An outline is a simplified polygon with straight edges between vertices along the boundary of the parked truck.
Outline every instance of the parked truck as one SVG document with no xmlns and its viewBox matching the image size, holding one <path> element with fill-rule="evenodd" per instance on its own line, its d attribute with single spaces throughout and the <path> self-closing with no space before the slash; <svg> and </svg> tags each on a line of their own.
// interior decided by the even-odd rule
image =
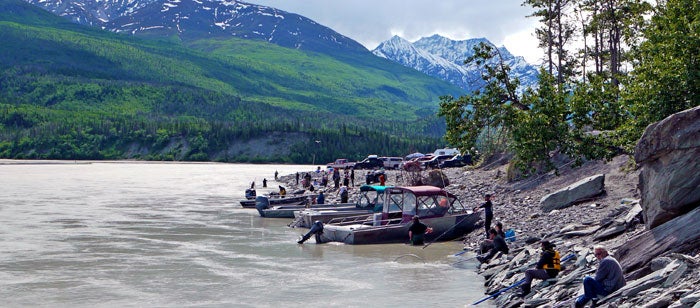
<svg viewBox="0 0 700 308">
<path fill-rule="evenodd" d="M 347 169 L 351 168 L 355 166 L 355 162 L 352 162 L 347 159 L 343 158 L 340 158 L 331 163 L 328 163 L 327 166 L 328 168 L 341 169 Z"/>
</svg>

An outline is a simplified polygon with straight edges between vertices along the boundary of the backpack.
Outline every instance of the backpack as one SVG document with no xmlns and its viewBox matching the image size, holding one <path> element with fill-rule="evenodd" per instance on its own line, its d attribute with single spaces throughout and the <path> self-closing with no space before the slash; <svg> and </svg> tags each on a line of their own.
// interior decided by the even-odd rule
<svg viewBox="0 0 700 308">
<path fill-rule="evenodd" d="M 509 242 L 513 242 L 516 240 L 515 231 L 512 229 L 508 229 L 505 233 L 506 238 L 504 239 Z"/>
</svg>

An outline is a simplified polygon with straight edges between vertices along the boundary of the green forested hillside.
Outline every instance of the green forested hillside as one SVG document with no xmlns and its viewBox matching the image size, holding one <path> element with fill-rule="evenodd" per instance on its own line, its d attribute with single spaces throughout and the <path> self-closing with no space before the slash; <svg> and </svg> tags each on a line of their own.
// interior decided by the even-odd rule
<svg viewBox="0 0 700 308">
<path fill-rule="evenodd" d="M 202 40 L 187 42 L 140 39 L 77 26 L 23 2 L 11 0 L 0 3 L 0 86 L 0 158 L 93 159 L 138 159 L 305 162 L 333 160 L 337 155 L 357 159 L 367 154 L 400 155 L 415 150 L 429 151 L 440 144 L 445 125 L 435 117 L 439 95 L 460 93 L 456 88 L 418 73 L 375 57 L 352 59 L 287 49 L 266 43 L 236 39 L 218 40 Z"/>
</svg>

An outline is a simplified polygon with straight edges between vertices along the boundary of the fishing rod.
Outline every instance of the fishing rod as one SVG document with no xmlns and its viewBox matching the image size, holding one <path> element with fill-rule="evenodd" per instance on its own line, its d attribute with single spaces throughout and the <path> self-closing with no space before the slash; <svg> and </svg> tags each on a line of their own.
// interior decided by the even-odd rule
<svg viewBox="0 0 700 308">
<path fill-rule="evenodd" d="M 494 293 L 475 302 L 471 304 L 473 305 L 477 305 L 489 299 L 494 298 L 507 291 L 515 287 L 519 286 L 525 282 L 525 278 L 523 278 L 512 285 L 508 287 L 502 289 Z M 566 262 L 567 261 L 575 257 L 576 255 L 572 253 L 568 255 L 561 259 L 560 263 Z"/>
<path fill-rule="evenodd" d="M 462 251 L 455 254 L 452 256 L 459 256 L 469 251 L 470 250 L 464 249 Z"/>
<path fill-rule="evenodd" d="M 471 304 L 473 305 L 477 305 L 489 299 L 494 298 L 507 291 L 511 289 L 521 285 L 525 282 L 525 278 L 523 278 L 510 286 L 502 289 L 494 293 L 475 302 Z"/>
<path fill-rule="evenodd" d="M 477 258 L 477 256 L 472 256 L 474 257 L 471 257 L 458 261 L 455 262 L 450 265 L 455 265 L 460 263 L 472 260 Z"/>
<path fill-rule="evenodd" d="M 424 249 L 429 246 L 436 241 L 453 229 L 466 219 L 466 217 L 465 217 L 460 221 L 456 222 L 454 225 L 444 232 L 442 234 L 431 241 L 423 246 L 422 249 Z"/>
</svg>

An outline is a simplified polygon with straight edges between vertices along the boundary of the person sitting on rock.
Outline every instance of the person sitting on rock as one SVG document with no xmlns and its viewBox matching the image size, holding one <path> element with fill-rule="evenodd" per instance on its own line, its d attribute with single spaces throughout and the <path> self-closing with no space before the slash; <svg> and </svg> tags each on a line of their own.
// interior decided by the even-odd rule
<svg viewBox="0 0 700 308">
<path fill-rule="evenodd" d="M 545 240 L 541 242 L 542 252 L 535 268 L 526 270 L 524 282 L 521 287 L 522 292 L 518 295 L 523 298 L 530 293 L 532 281 L 534 279 L 540 279 L 544 280 L 556 277 L 561 269 L 559 252 L 553 249 L 557 245 Z"/>
<path fill-rule="evenodd" d="M 594 249 L 594 255 L 599 262 L 599 265 L 594 278 L 587 276 L 583 279 L 584 294 L 577 298 L 575 302 L 575 307 L 584 307 L 588 301 L 599 296 L 602 297 L 614 292 L 623 287 L 626 283 L 620 264 L 616 259 L 609 255 L 606 249 L 601 246 L 596 246 Z"/>
<path fill-rule="evenodd" d="M 506 254 L 510 251 L 503 237 L 496 229 L 493 228 L 489 230 L 489 240 L 491 241 L 491 245 L 489 249 L 487 254 L 477 256 L 477 260 L 481 263 L 487 263 L 499 252 L 503 252 L 501 253 Z"/>
<path fill-rule="evenodd" d="M 485 239 L 480 245 L 479 253 L 481 254 L 485 254 L 486 253 L 494 247 L 493 239 L 489 236 L 489 238 Z M 503 230 L 503 225 L 501 222 L 497 222 L 494 228 L 497 232 L 500 237 L 505 240 L 506 236 Z"/>
</svg>

